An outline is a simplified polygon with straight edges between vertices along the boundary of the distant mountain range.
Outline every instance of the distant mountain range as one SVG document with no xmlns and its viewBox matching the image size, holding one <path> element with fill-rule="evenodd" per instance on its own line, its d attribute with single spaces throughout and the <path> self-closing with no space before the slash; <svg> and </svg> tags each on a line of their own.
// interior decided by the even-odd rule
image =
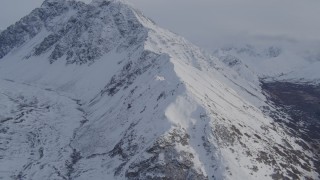
<svg viewBox="0 0 320 180">
<path fill-rule="evenodd" d="M 319 77 L 316 68 L 319 64 L 318 55 L 306 60 L 289 61 L 288 58 L 301 56 L 288 54 L 287 50 L 277 46 L 263 48 L 247 46 L 241 47 L 221 48 L 212 54 L 205 52 L 178 35 L 159 27 L 140 12 L 121 0 L 100 0 L 87 4 L 78 1 L 56 0 L 45 0 L 41 7 L 36 9 L 0 34 L 0 144 L 0 179 L 80 179 L 149 179 L 213 179 L 320 179 L 319 143 L 317 133 L 311 137 L 310 128 L 318 130 L 317 117 L 312 115 L 308 121 L 297 120 L 299 112 L 318 111 L 316 104 L 320 102 L 318 87 Z M 284 98 L 285 93 L 298 97 L 300 101 L 308 100 L 308 108 L 290 108 L 291 101 Z M 308 93 L 295 94 L 308 86 Z M 285 89 L 296 82 L 300 87 Z M 271 71 L 263 68 L 272 66 Z M 283 82 L 290 82 L 283 88 Z"/>
</svg>

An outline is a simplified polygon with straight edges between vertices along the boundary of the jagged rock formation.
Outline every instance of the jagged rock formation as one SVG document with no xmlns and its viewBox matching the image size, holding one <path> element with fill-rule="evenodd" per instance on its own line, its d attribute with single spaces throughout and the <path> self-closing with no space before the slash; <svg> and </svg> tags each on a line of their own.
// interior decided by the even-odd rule
<svg viewBox="0 0 320 180">
<path fill-rule="evenodd" d="M 313 160 L 316 156 L 302 146 L 305 140 L 292 136 L 283 126 L 272 119 L 271 114 L 277 110 L 268 100 L 261 89 L 259 81 L 250 81 L 212 56 L 207 54 L 177 35 L 160 28 L 139 12 L 121 1 L 95 1 L 90 4 L 72 1 L 58 0 L 46 0 L 42 6 L 1 33 L 0 38 L 0 75 L 1 93 L 0 140 L 5 146 L 0 152 L 0 177 L 6 179 L 216 179 L 270 179 L 301 178 L 317 179 L 319 175 Z M 224 61 L 234 66 L 239 66 L 238 60 L 228 57 Z M 275 56 L 281 51 L 271 50 L 269 56 Z M 264 107 L 270 111 L 263 111 L 258 107 Z M 284 118 L 288 114 L 279 112 Z M 3 166 L 9 162 L 11 166 Z"/>
</svg>

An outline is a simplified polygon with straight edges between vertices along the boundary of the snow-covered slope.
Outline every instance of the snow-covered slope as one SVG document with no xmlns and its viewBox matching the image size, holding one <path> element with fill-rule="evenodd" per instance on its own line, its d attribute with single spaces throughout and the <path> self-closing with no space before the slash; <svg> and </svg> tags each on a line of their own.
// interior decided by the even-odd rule
<svg viewBox="0 0 320 180">
<path fill-rule="evenodd" d="M 249 68 L 249 72 L 253 72 L 254 76 L 268 80 L 286 81 L 300 83 L 306 83 L 319 84 L 320 80 L 320 74 L 318 70 L 320 67 L 320 42 L 303 41 L 275 40 L 270 38 L 265 40 L 250 40 L 246 45 L 241 44 L 230 46 L 215 50 L 214 54 L 222 60 L 229 59 L 232 57 L 237 60 L 236 69 L 242 75 L 247 75 L 248 69 Z"/>
<path fill-rule="evenodd" d="M 73 1 L 57 0 L 46 0 L 42 6 L 0 34 L 0 107 L 1 121 L 0 140 L 6 146 L 0 150 L 0 177 L 6 179 L 248 179 L 319 178 L 314 162 L 315 154 L 301 146 L 303 140 L 293 136 L 259 108 L 263 106 L 271 111 L 277 111 L 274 107 L 266 103 L 267 99 L 262 92 L 257 79 L 248 80 L 226 65 L 175 34 L 160 28 L 138 11 L 121 1 L 94 1 L 91 5 Z"/>
</svg>

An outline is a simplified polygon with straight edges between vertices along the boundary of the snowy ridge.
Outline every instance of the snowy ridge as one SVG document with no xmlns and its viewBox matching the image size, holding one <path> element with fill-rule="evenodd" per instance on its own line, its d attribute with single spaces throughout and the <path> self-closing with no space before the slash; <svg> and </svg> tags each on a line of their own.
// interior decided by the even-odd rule
<svg viewBox="0 0 320 180">
<path fill-rule="evenodd" d="M 3 152 L 0 163 L 13 163 L 10 168 L 0 170 L 0 177 L 10 179 L 159 179 L 163 178 L 174 179 L 275 179 L 300 177 L 317 179 L 312 153 L 296 143 L 301 140 L 292 136 L 282 127 L 274 122 L 272 118 L 258 108 L 263 106 L 275 111 L 273 106 L 267 104 L 257 79 L 248 80 L 210 55 L 205 53 L 181 37 L 158 27 L 150 20 L 121 1 L 95 1 L 88 5 L 80 2 L 59 0 L 46 0 L 43 6 L 0 34 L 0 49 L 3 57 L 0 61 L 1 105 L 6 108 L 1 108 L 1 140 L 10 145 Z M 25 41 L 17 41 L 7 38 L 7 34 L 21 30 L 21 24 L 33 27 L 36 23 L 39 28 L 31 34 L 28 29 L 22 32 Z M 35 12 L 51 12 L 53 8 L 47 8 L 49 5 L 63 11 L 58 14 L 48 13 L 44 19 L 33 18 Z M 33 138 L 19 139 L 39 129 L 45 129 Z M 60 128 L 61 132 L 50 132 L 51 127 Z M 23 163 L 19 163 L 22 156 L 27 158 Z M 32 108 L 31 115 L 23 112 Z M 13 150 L 23 147 L 24 151 Z M 67 122 L 69 126 L 59 127 Z M 7 153 L 15 155 L 10 159 Z M 22 104 L 27 104 L 26 108 L 21 108 Z M 32 129 L 33 123 L 39 123 Z M 22 93 L 15 90 L 22 89 Z M 51 125 L 44 125 L 48 121 Z M 27 143 L 19 145 L 21 141 Z"/>
<path fill-rule="evenodd" d="M 235 68 L 240 74 L 245 76 L 248 68 L 251 69 L 252 75 L 256 77 L 265 79 L 267 81 L 283 81 L 299 83 L 319 84 L 320 75 L 318 70 L 320 62 L 319 42 L 298 42 L 286 40 L 272 40 L 270 37 L 270 40 L 260 40 L 259 43 L 254 42 L 258 40 L 251 40 L 245 45 L 236 45 L 215 50 L 214 54 L 222 60 L 229 59 L 232 57 L 240 63 L 231 66 L 236 66 Z"/>
</svg>

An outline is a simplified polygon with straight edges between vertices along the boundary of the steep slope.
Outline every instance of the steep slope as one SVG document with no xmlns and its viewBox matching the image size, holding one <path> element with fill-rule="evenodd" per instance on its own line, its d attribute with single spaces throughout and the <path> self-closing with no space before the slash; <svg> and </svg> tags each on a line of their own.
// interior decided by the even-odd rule
<svg viewBox="0 0 320 180">
<path fill-rule="evenodd" d="M 60 95 L 55 92 L 44 90 L 25 84 L 20 84 L 10 81 L 1 80 L 0 103 L 0 141 L 1 145 L 0 158 L 0 175 L 1 179 L 47 179 L 48 176 L 51 179 L 61 179 L 58 170 L 62 164 L 65 172 L 68 174 L 68 168 L 63 163 L 72 159 L 69 155 L 74 152 L 69 140 L 73 138 L 73 130 L 81 126 L 85 119 L 79 105 L 76 101 Z"/>
<path fill-rule="evenodd" d="M 230 68 L 177 35 L 158 27 L 139 12 L 121 1 L 94 1 L 91 5 L 73 1 L 57 0 L 46 0 L 41 7 L 1 33 L 0 38 L 0 72 L 3 113 L 1 120 L 1 139 L 9 146 L 2 150 L 0 172 L 0 177 L 16 179 L 236 179 L 249 179 L 318 178 L 313 152 L 302 147 L 303 140 L 294 137 L 271 118 L 257 107 L 264 106 L 272 111 L 277 109 L 266 103 L 267 98 L 263 94 L 257 80 L 249 81 Z M 33 109 L 30 116 L 24 117 L 29 109 Z M 3 164 L 13 162 L 9 169 Z M 49 132 L 50 127 L 59 131 Z M 28 157 L 20 164 L 21 157 Z M 26 149 L 19 152 L 15 149 Z M 41 133 L 34 133 L 42 129 Z"/>
<path fill-rule="evenodd" d="M 319 94 L 320 90 L 319 85 L 320 75 L 318 70 L 319 66 L 319 42 L 312 42 L 308 41 L 300 42 L 284 39 L 268 38 L 251 40 L 251 45 L 237 45 L 230 47 L 216 50 L 214 54 L 224 63 L 236 71 L 238 75 L 246 79 L 251 82 L 261 82 L 261 88 L 267 98 L 267 104 L 275 108 L 277 111 L 270 111 L 270 109 L 263 106 L 261 108 L 264 112 L 269 114 L 277 123 L 282 124 L 284 128 L 291 132 L 291 135 L 304 140 L 305 144 L 298 141 L 305 149 L 312 151 L 315 156 L 314 162 L 316 167 L 320 167 L 320 159 L 319 155 L 320 143 L 320 136 L 319 131 L 320 127 L 319 108 Z M 281 112 L 287 114 L 287 117 L 284 117 L 278 113 Z M 319 168 L 316 169 L 319 173 Z"/>
</svg>

